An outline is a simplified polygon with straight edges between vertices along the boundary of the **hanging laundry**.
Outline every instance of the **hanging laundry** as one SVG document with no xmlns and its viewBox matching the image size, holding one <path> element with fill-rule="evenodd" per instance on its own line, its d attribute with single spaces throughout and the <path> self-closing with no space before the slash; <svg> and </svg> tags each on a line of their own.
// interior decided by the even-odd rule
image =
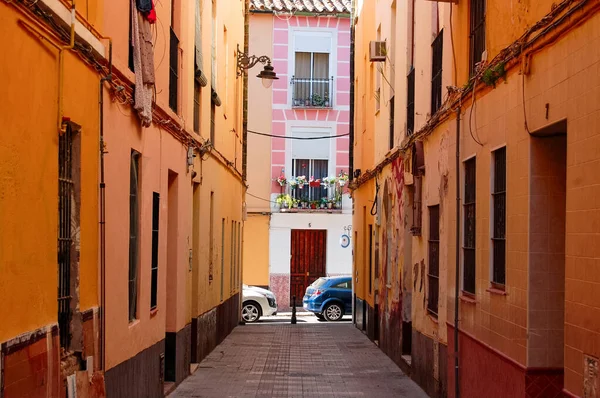
<svg viewBox="0 0 600 398">
<path fill-rule="evenodd" d="M 152 0 L 136 0 L 136 9 L 142 13 L 148 13 L 151 11 L 152 7 Z"/>
<path fill-rule="evenodd" d="M 149 127 L 152 122 L 152 95 L 155 79 L 154 73 L 153 56 L 150 27 L 148 22 L 139 11 L 132 12 L 132 40 L 135 80 L 134 108 L 138 113 L 143 127 Z M 136 0 L 131 0 L 133 6 Z"/>
<path fill-rule="evenodd" d="M 154 2 L 154 0 L 152 0 L 152 8 L 151 10 L 146 17 L 150 24 L 154 24 L 155 23 L 157 18 Z"/>
</svg>

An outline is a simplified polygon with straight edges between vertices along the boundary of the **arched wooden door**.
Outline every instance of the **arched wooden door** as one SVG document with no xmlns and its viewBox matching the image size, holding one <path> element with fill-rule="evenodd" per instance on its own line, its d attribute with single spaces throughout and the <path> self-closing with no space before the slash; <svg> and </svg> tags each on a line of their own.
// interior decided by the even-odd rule
<svg viewBox="0 0 600 398">
<path fill-rule="evenodd" d="M 307 287 L 317 279 L 326 275 L 326 258 L 327 230 L 314 230 L 291 230 L 291 252 L 290 275 L 290 307 L 292 304 L 292 297 L 296 296 L 296 306 L 302 306 L 302 299 L 305 293 Z"/>
</svg>

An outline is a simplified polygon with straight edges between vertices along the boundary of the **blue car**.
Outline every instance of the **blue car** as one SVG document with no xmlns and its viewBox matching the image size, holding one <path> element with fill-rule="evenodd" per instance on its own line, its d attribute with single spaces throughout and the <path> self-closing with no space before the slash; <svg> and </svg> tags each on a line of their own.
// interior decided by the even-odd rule
<svg viewBox="0 0 600 398">
<path fill-rule="evenodd" d="M 323 277 L 318 279 L 311 285 L 307 288 L 306 293 L 303 299 L 303 308 L 308 311 L 313 312 L 320 320 L 337 321 L 342 319 L 343 315 L 348 315 L 352 313 L 352 278 L 348 276 L 346 277 Z"/>
</svg>

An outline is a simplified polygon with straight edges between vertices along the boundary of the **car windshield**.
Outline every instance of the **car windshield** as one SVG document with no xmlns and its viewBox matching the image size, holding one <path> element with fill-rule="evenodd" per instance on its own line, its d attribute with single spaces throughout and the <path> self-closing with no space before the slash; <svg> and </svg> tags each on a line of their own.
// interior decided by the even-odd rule
<svg viewBox="0 0 600 398">
<path fill-rule="evenodd" d="M 311 287 L 316 288 L 318 288 L 324 285 L 327 281 L 327 279 L 323 278 L 318 278 L 311 286 Z"/>
</svg>

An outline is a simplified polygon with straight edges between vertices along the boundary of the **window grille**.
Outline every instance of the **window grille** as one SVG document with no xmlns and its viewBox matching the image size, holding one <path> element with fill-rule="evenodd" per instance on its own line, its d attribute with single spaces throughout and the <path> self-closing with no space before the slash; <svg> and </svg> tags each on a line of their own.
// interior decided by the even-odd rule
<svg viewBox="0 0 600 398">
<path fill-rule="evenodd" d="M 210 141 L 213 147 L 215 147 L 215 126 L 216 106 L 214 102 L 215 101 L 211 101 L 211 113 L 210 118 L 211 116 L 210 123 Z"/>
<path fill-rule="evenodd" d="M 159 237 L 159 224 L 160 202 L 160 194 L 156 192 L 153 193 L 152 230 L 152 247 L 151 270 L 151 301 L 150 305 L 151 309 L 155 309 L 157 305 L 158 277 L 158 259 Z"/>
<path fill-rule="evenodd" d="M 73 197 L 74 184 L 72 172 L 73 152 L 73 131 L 68 125 L 66 131 L 59 136 L 59 204 L 58 257 L 59 278 L 58 293 L 58 316 L 60 340 L 60 346 L 68 349 L 71 341 L 70 324 L 72 318 L 71 301 L 71 253 L 72 247 L 71 222 L 71 213 Z"/>
<path fill-rule="evenodd" d="M 477 63 L 481 61 L 483 52 L 484 52 L 486 47 L 485 42 L 486 38 L 485 34 L 486 16 L 486 0 L 471 0 L 470 7 L 470 34 L 469 38 L 470 42 L 470 62 L 469 66 L 470 76 L 473 76 L 475 69 Z"/>
<path fill-rule="evenodd" d="M 394 98 L 393 96 L 392 96 L 389 103 L 390 110 L 389 124 L 390 122 L 389 139 L 389 148 L 390 150 L 394 148 L 394 117 L 395 108 L 394 103 L 395 103 Z"/>
<path fill-rule="evenodd" d="M 408 82 L 407 97 L 407 135 L 412 135 L 414 131 L 414 124 L 415 102 L 415 71 L 414 66 L 409 73 L 407 78 Z"/>
<path fill-rule="evenodd" d="M 294 75 L 291 80 L 291 85 L 293 85 L 293 106 L 298 107 L 332 107 L 331 97 L 333 92 L 333 77 L 329 75 L 329 53 L 295 52 L 295 70 Z"/>
<path fill-rule="evenodd" d="M 431 115 L 435 114 L 438 111 L 442 104 L 442 78 L 443 44 L 443 29 L 437 36 L 432 45 L 432 69 L 431 92 Z"/>
<path fill-rule="evenodd" d="M 428 303 L 427 305 L 428 311 L 437 316 L 438 312 L 439 296 L 439 245 L 440 241 L 439 232 L 439 205 L 429 207 L 429 229 L 428 252 L 429 265 L 428 270 Z"/>
<path fill-rule="evenodd" d="M 200 129 L 200 89 L 201 85 L 196 80 L 194 83 L 194 99 L 193 122 L 193 126 L 194 132 L 199 133 Z"/>
<path fill-rule="evenodd" d="M 492 197 L 493 201 L 493 236 L 492 240 L 493 250 L 493 282 L 500 285 L 505 285 L 505 257 L 506 243 L 505 239 L 506 225 L 506 147 L 497 150 L 493 152 L 494 166 L 494 180 Z"/>
<path fill-rule="evenodd" d="M 132 150 L 130 162 L 130 206 L 129 223 L 130 221 L 129 258 L 129 320 L 132 321 L 137 318 L 137 304 L 138 252 L 139 220 L 139 163 L 140 153 Z"/>
<path fill-rule="evenodd" d="M 173 111 L 177 113 L 178 109 L 178 77 L 179 61 L 178 63 L 179 40 L 177 36 L 172 27 L 171 26 L 170 31 L 169 70 L 169 106 Z"/>
<path fill-rule="evenodd" d="M 463 251 L 464 257 L 463 263 L 464 267 L 463 272 L 463 290 L 475 295 L 476 271 L 475 251 L 476 245 L 476 159 L 472 158 L 464 163 L 465 171 L 465 180 L 464 185 L 465 189 L 463 210 L 464 222 Z"/>
<path fill-rule="evenodd" d="M 294 159 L 292 166 L 292 174 L 295 176 L 300 176 L 304 175 L 308 181 L 311 176 L 322 181 L 326 177 L 328 176 L 328 160 L 306 159 Z M 314 201 L 321 200 L 321 198 L 327 197 L 327 187 L 322 185 L 318 187 L 311 187 L 307 185 L 303 189 L 297 188 L 293 191 L 294 198 L 310 201 Z"/>
</svg>

